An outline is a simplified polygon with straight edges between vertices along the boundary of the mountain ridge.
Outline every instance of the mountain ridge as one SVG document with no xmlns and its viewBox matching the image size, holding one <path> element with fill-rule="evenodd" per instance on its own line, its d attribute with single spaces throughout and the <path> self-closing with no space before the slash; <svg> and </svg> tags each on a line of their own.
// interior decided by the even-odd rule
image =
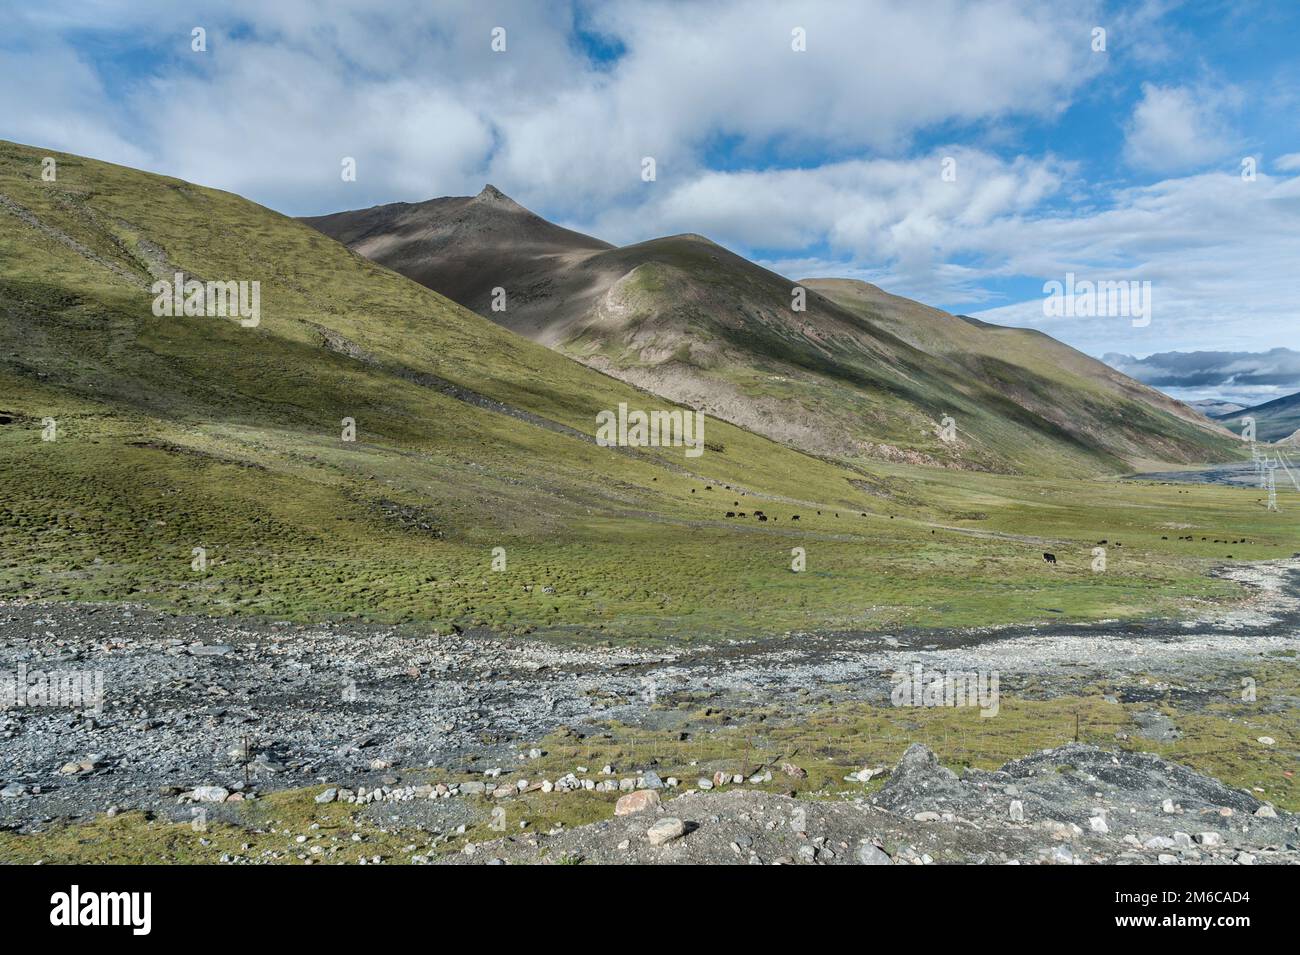
<svg viewBox="0 0 1300 955">
<path fill-rule="evenodd" d="M 1040 333 L 963 319 L 865 285 L 855 293 L 851 280 L 811 279 L 798 284 L 694 232 L 661 237 L 619 247 L 548 222 L 489 186 L 476 197 L 453 197 L 307 218 L 303 221 L 362 254 L 433 289 L 511 330 L 629 383 L 804 451 L 832 457 L 900 460 L 973 470 L 1120 473 L 1139 462 L 1221 460 L 1233 454 L 1234 439 L 1191 409 Z M 938 326 L 972 346 L 962 355 L 935 339 Z M 930 334 L 918 336 L 902 315 L 908 311 Z M 941 431 L 949 415 L 957 430 Z"/>
<path fill-rule="evenodd" d="M 1266 441 L 1280 441 L 1292 436 L 1300 429 L 1300 391 L 1256 405 L 1235 411 L 1212 416 L 1214 420 L 1220 421 L 1238 431 L 1244 426 L 1244 419 L 1248 417 L 1255 419 L 1257 440 Z"/>
</svg>

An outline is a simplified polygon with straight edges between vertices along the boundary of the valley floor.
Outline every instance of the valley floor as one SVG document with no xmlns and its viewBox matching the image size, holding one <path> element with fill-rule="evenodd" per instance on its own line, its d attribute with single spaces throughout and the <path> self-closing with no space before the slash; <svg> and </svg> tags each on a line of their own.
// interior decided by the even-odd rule
<svg viewBox="0 0 1300 955">
<path fill-rule="evenodd" d="M 1181 621 L 859 633 L 792 633 L 754 641 L 652 651 L 502 639 L 487 631 L 437 636 L 417 628 L 354 624 L 257 623 L 171 614 L 135 605 L 17 602 L 0 603 L 0 673 L 102 672 L 105 704 L 100 714 L 33 706 L 6 711 L 0 778 L 0 859 L 12 861 L 391 861 L 574 858 L 657 862 L 643 841 L 651 817 L 610 819 L 614 802 L 632 787 L 669 779 L 662 814 L 715 780 L 726 793 L 696 793 L 680 803 L 699 827 L 663 849 L 664 861 L 688 861 L 696 844 L 715 861 L 852 861 L 859 850 L 850 830 L 889 832 L 887 852 L 899 862 L 919 859 L 1066 861 L 1056 847 L 1096 861 L 1200 861 L 1243 853 L 1267 861 L 1296 861 L 1300 711 L 1300 558 L 1231 566 L 1222 573 L 1248 587 L 1250 599 Z M 1005 799 L 990 801 L 984 772 L 1045 748 L 1066 747 L 1061 766 L 1107 761 L 1074 743 L 1120 752 L 1150 752 L 1226 782 L 1192 817 L 1162 818 L 1160 773 L 1143 763 L 1141 782 L 1091 800 L 997 777 L 996 792 L 1038 791 L 1027 830 L 972 842 L 959 820 L 983 813 L 998 832 L 1007 827 Z M 995 716 L 968 708 L 891 706 L 892 676 L 919 664 L 928 673 L 997 672 L 1000 697 Z M 864 766 L 889 768 L 919 742 L 947 766 L 977 774 L 970 792 L 913 754 L 950 803 L 922 807 L 878 774 L 865 784 L 854 777 Z M 754 821 L 800 810 L 825 820 L 825 832 L 751 853 L 741 837 Z M 1161 841 L 1208 827 L 1222 830 L 1226 849 Z M 1238 824 L 1262 802 L 1277 806 L 1281 820 Z M 1093 832 L 1090 813 L 1110 806 L 1110 834 Z M 322 804 L 316 797 L 328 788 L 342 795 Z"/>
<path fill-rule="evenodd" d="M 1202 467 L 1131 475 L 1129 479 L 1142 481 L 1199 484 L 1216 484 L 1237 487 L 1258 489 L 1260 485 L 1259 473 L 1252 461 L 1244 460 L 1208 467 Z M 1285 478 L 1284 474 L 1278 474 L 1279 488 L 1286 488 Z"/>
</svg>

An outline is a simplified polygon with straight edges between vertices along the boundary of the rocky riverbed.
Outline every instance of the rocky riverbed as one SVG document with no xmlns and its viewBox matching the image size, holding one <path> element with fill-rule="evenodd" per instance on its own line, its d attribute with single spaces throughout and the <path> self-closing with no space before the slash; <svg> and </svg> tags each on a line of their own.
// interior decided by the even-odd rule
<svg viewBox="0 0 1300 955">
<path fill-rule="evenodd" d="M 1130 763 L 1138 754 L 1072 751 L 1059 756 L 1076 782 L 1065 803 L 1042 795 L 1044 784 L 1063 784 L 1038 756 L 950 780 L 940 765 L 925 762 L 933 805 L 899 799 L 901 772 L 881 789 L 849 785 L 810 801 L 784 795 L 781 773 L 737 753 L 735 771 L 704 772 L 678 767 L 674 786 L 650 765 L 590 765 L 557 768 L 545 761 L 541 740 L 558 732 L 597 742 L 615 725 L 650 734 L 689 735 L 674 699 L 708 700 L 706 711 L 776 707 L 797 715 L 850 706 L 889 708 L 894 674 L 911 670 L 998 674 L 1001 693 L 1050 700 L 1107 679 L 1117 705 L 1138 703 L 1131 732 L 1156 742 L 1179 736 L 1178 718 L 1156 704 L 1174 697 L 1193 711 L 1210 708 L 1259 674 L 1263 662 L 1293 665 L 1300 642 L 1300 559 L 1225 568 L 1252 596 L 1228 608 L 1209 607 L 1185 621 L 884 633 L 783 634 L 764 641 L 668 651 L 500 639 L 489 633 L 444 634 L 344 623 L 314 625 L 178 616 L 138 606 L 0 602 L 0 673 L 36 681 L 56 675 L 91 675 L 102 682 L 102 705 L 6 705 L 0 730 L 0 824 L 19 834 L 133 809 L 181 821 L 199 804 L 219 819 L 272 792 L 318 786 L 363 807 L 389 806 L 400 823 L 445 832 L 482 823 L 494 803 L 524 792 L 611 794 L 664 785 L 660 814 L 692 824 L 668 844 L 703 845 L 706 819 L 727 817 L 740 828 L 714 861 L 854 861 L 863 845 L 849 830 L 872 823 L 892 847 L 913 846 L 917 858 L 1040 861 L 1064 840 L 1076 860 L 1158 861 L 1147 841 L 1179 861 L 1248 857 L 1261 861 L 1294 861 L 1294 819 L 1255 815 L 1273 793 L 1242 793 L 1209 780 L 1193 782 L 1164 767 Z M 645 862 L 645 830 L 620 818 L 547 836 L 548 846 L 504 843 L 493 857 L 526 859 L 532 852 Z M 844 822 L 824 825 L 826 843 L 773 844 L 763 832 L 795 832 L 771 819 L 797 808 Z M 1263 737 L 1270 758 L 1296 751 L 1296 739 Z M 1224 831 L 1222 845 L 1195 841 L 1215 825 Z M 663 848 L 666 861 L 689 861 L 691 850 Z M 1267 705 L 1294 710 L 1297 701 L 1280 692 Z M 1160 810 L 1166 798 L 1183 805 L 1182 816 Z M 974 836 L 983 819 L 998 835 Z M 598 852 L 587 837 L 615 847 Z M 1093 828 L 1099 813 L 1110 833 Z"/>
<path fill-rule="evenodd" d="M 536 835 L 516 836 L 465 846 L 456 862 L 522 862 L 576 860 L 600 863 L 891 864 L 1296 864 L 1300 859 L 1297 818 L 1198 774 L 1148 755 L 1109 752 L 1077 744 L 1043 751 L 992 772 L 968 771 L 959 776 L 941 766 L 929 750 L 917 743 L 906 752 L 877 796 L 837 800 L 797 800 L 774 794 L 731 789 L 723 793 L 691 792 L 647 809 L 555 835 L 543 847 Z"/>
</svg>

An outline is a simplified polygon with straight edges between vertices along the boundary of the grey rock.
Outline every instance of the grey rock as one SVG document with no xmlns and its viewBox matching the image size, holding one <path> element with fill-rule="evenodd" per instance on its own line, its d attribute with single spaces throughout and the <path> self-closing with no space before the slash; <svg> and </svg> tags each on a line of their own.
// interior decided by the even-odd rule
<svg viewBox="0 0 1300 955">
<path fill-rule="evenodd" d="M 892 865 L 892 861 L 888 854 L 871 842 L 863 842 L 857 847 L 854 858 L 858 864 L 871 865 Z"/>
<path fill-rule="evenodd" d="M 651 846 L 661 846 L 672 840 L 679 838 L 685 834 L 685 824 L 681 819 L 674 817 L 666 817 L 659 820 L 647 830 L 646 836 Z"/>
<path fill-rule="evenodd" d="M 205 657 L 214 656 L 224 656 L 233 652 L 235 647 L 225 644 L 206 644 L 192 647 L 190 653 L 195 656 Z"/>
</svg>

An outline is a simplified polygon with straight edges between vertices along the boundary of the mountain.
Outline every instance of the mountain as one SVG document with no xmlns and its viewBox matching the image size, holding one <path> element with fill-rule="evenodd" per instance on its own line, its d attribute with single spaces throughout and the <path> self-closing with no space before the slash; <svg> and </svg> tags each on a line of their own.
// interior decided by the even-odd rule
<svg viewBox="0 0 1300 955">
<path fill-rule="evenodd" d="M 361 254 L 448 296 L 495 322 L 621 380 L 809 453 L 848 460 L 888 460 L 990 471 L 1059 474 L 1126 472 L 1139 462 L 1221 460 L 1235 453 L 1234 440 L 1190 409 L 1037 332 L 1000 328 L 957 317 L 845 280 L 808 280 L 800 286 L 696 234 L 676 235 L 619 248 L 550 223 L 488 186 L 478 196 L 386 205 L 303 220 Z"/>
<path fill-rule="evenodd" d="M 727 523 L 722 514 L 744 495 L 744 511 L 767 509 L 775 522 L 803 509 L 810 533 L 837 511 L 867 527 L 884 519 L 902 535 L 907 505 L 870 492 L 884 479 L 829 464 L 714 420 L 707 420 L 700 457 L 680 447 L 598 447 L 597 416 L 620 408 L 672 411 L 664 402 L 513 334 L 292 220 L 232 194 L 84 158 L 0 141 L 0 555 L 0 596 L 144 600 L 178 608 L 305 617 L 340 614 L 510 627 L 557 623 L 636 629 L 666 616 L 693 628 L 739 626 L 790 560 L 753 521 Z M 174 296 L 156 291 L 179 274 L 188 282 L 247 283 L 249 311 L 257 288 L 257 321 L 239 316 L 166 314 Z M 732 561 L 750 559 L 772 571 L 737 576 Z M 824 599 L 812 585 L 794 623 Z M 851 547 L 847 539 L 826 544 L 826 557 Z M 46 157 L 55 161 L 56 180 L 41 178 Z M 498 547 L 508 572 L 492 567 Z"/>
<path fill-rule="evenodd" d="M 476 197 L 447 197 L 416 204 L 398 203 L 364 210 L 302 219 L 307 223 L 362 254 L 479 313 L 490 314 L 493 288 L 499 286 L 509 289 L 508 312 L 515 321 L 506 325 L 514 329 L 521 314 L 529 314 L 526 304 L 535 285 L 592 254 L 614 249 L 610 244 L 555 225 L 529 212 L 489 184 Z"/>
<path fill-rule="evenodd" d="M 1230 414 L 1243 410 L 1245 406 L 1239 403 L 1217 399 L 1204 399 L 1186 402 L 1187 405 L 1207 417 L 1213 418 L 1217 416 Z"/>
<path fill-rule="evenodd" d="M 1234 431 L 1240 432 L 1245 417 L 1255 418 L 1257 439 L 1263 441 L 1279 441 L 1292 435 L 1300 428 L 1300 391 L 1252 407 L 1213 416 Z"/>
<path fill-rule="evenodd" d="M 810 455 L 709 417 L 698 457 L 682 447 L 600 447 L 599 419 L 620 409 L 672 412 L 663 400 L 520 337 L 302 224 L 230 193 L 81 157 L 0 141 L 0 601 L 127 601 L 179 612 L 252 615 L 272 621 L 373 621 L 377 661 L 385 640 L 427 639 L 431 631 L 483 627 L 499 637 L 539 630 L 558 642 L 683 641 L 901 627 L 968 626 L 1170 613 L 1189 595 L 1223 596 L 1227 585 L 1205 573 L 1223 555 L 1221 544 L 1169 540 L 1173 524 L 1234 528 L 1252 539 L 1231 549 L 1237 559 L 1276 556 L 1295 530 L 1229 489 L 1177 490 L 1163 485 L 1088 479 L 1083 471 L 1041 479 Z M 697 238 L 678 244 L 717 259 L 721 277 L 777 281 Z M 1123 535 L 1105 579 L 1088 570 L 1093 541 Z M 819 311 L 850 330 L 863 321 L 811 290 Z M 213 309 L 175 309 L 176 273 L 197 305 L 196 282 Z M 541 229 L 532 247 L 543 259 L 572 240 Z M 879 348 L 946 366 L 878 330 Z M 921 366 L 893 373 L 881 395 L 909 375 L 928 388 Z M 1046 568 L 1041 552 L 1055 552 L 1060 565 Z"/>
</svg>

